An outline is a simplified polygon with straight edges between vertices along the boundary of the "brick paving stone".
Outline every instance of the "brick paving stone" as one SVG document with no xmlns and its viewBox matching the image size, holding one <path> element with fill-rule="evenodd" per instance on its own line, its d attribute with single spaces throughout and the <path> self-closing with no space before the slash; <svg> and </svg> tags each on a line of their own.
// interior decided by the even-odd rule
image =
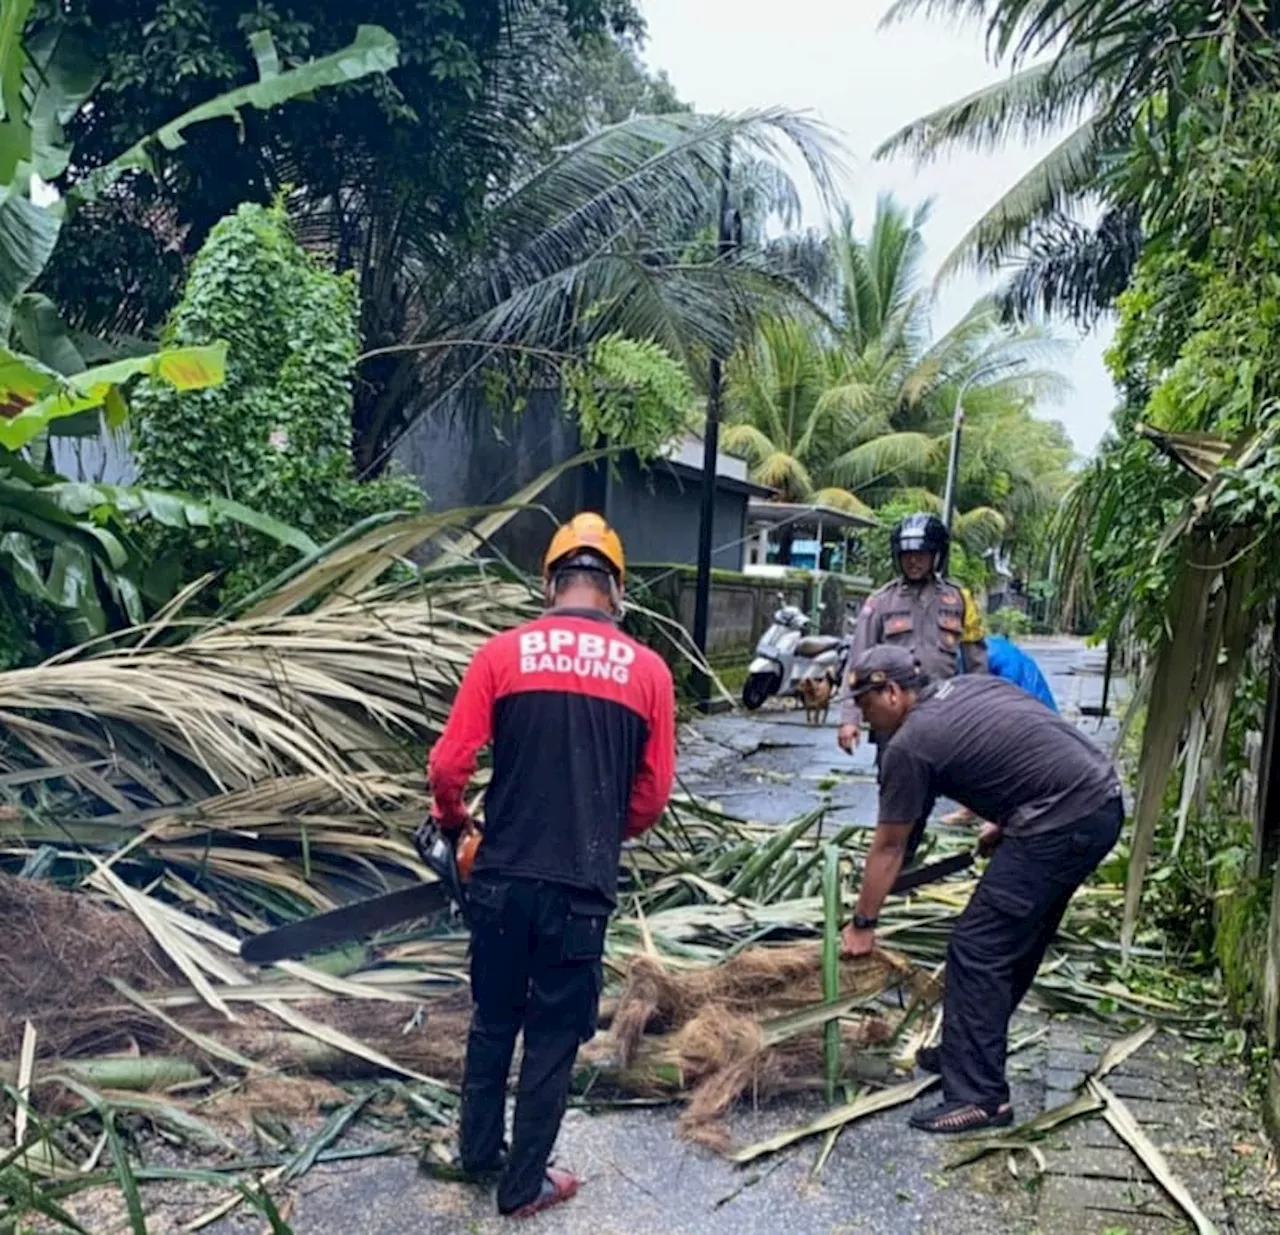
<svg viewBox="0 0 1280 1235">
<path fill-rule="evenodd" d="M 1176 1085 L 1163 1078 L 1130 1074 L 1127 1069 L 1116 1072 L 1106 1078 L 1105 1083 L 1116 1095 L 1126 1100 L 1135 1099 L 1174 1102 L 1186 1102 L 1196 1091 L 1189 1093 L 1185 1087 Z"/>
<path fill-rule="evenodd" d="M 1055 1131 L 1051 1136 L 1054 1143 L 1060 1142 L 1075 1147 L 1100 1148 L 1118 1148 L 1130 1152 L 1111 1127 L 1099 1116 L 1084 1119 Z"/>
<path fill-rule="evenodd" d="M 1064 1218 L 1084 1212 L 1114 1214 L 1113 1226 L 1124 1227 L 1126 1217 L 1160 1219 L 1174 1224 L 1173 1230 L 1181 1223 L 1177 1209 L 1158 1186 L 1137 1180 L 1124 1180 L 1059 1176 L 1050 1176 L 1044 1180 L 1040 1190 L 1039 1218 L 1059 1217 Z"/>
<path fill-rule="evenodd" d="M 1170 1130 L 1164 1134 L 1173 1137 L 1187 1132 L 1194 1128 L 1199 1111 L 1198 1104 L 1190 1109 L 1183 1103 L 1125 1098 L 1124 1103 L 1141 1126 L 1149 1130 L 1153 1128 Z"/>
<path fill-rule="evenodd" d="M 1043 1150 L 1048 1174 L 1119 1180 L 1133 1180 L 1147 1183 L 1152 1182 L 1151 1177 L 1138 1158 L 1125 1147 L 1085 1147 Z"/>
<path fill-rule="evenodd" d="M 1084 1027 L 1076 1022 L 1056 1021 L 1051 1029 L 1049 1037 L 1050 1051 L 1069 1051 L 1090 1056 L 1096 1059 L 1115 1036 L 1113 1032 Z"/>
<path fill-rule="evenodd" d="M 1074 1093 L 1083 1083 L 1086 1073 L 1082 1071 L 1067 1071 L 1051 1067 L 1044 1072 L 1045 1083 L 1047 1088 L 1058 1093 Z"/>
</svg>

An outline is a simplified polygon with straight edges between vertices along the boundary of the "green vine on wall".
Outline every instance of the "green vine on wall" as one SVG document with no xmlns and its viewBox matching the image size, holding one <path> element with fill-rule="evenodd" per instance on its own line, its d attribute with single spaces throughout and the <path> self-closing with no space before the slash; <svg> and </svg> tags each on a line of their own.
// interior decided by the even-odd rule
<svg viewBox="0 0 1280 1235">
<path fill-rule="evenodd" d="M 185 395 L 148 383 L 135 396 L 135 450 L 144 482 L 203 496 L 224 495 L 296 526 L 322 543 L 360 519 L 377 511 L 420 508 L 424 497 L 414 481 L 393 476 L 362 483 L 353 476 L 351 448 L 354 368 L 359 349 L 358 300 L 353 278 L 335 274 L 304 250 L 294 236 L 282 205 L 245 204 L 218 223 L 195 259 L 181 300 L 166 329 L 166 343 L 194 343 L 222 337 L 230 343 L 225 384 Z M 199 552 L 203 568 L 227 572 L 226 594 L 241 594 L 264 580 L 287 560 L 276 547 L 220 524 L 194 543 L 165 543 L 170 552 Z"/>
</svg>

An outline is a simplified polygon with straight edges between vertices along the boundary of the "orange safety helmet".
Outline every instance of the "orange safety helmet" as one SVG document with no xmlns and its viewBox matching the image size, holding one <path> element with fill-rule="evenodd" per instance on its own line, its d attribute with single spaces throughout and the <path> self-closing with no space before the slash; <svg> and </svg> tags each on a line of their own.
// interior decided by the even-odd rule
<svg viewBox="0 0 1280 1235">
<path fill-rule="evenodd" d="M 557 530 L 551 541 L 544 558 L 543 569 L 544 578 L 549 578 L 556 563 L 578 551 L 589 551 L 605 559 L 614 569 L 619 583 L 625 578 L 625 559 L 621 540 L 617 534 L 598 513 L 585 512 L 577 515 Z"/>
</svg>

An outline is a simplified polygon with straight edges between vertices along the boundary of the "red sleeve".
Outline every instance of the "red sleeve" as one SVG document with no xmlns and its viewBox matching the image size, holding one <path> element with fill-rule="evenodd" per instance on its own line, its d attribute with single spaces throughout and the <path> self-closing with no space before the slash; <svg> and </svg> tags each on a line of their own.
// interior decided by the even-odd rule
<svg viewBox="0 0 1280 1235">
<path fill-rule="evenodd" d="M 673 783 L 675 764 L 675 709 L 674 684 L 667 666 L 660 663 L 659 671 L 654 673 L 654 687 L 648 722 L 649 730 L 640 765 L 632 786 L 625 836 L 631 838 L 645 832 L 657 822 L 666 806 Z"/>
<path fill-rule="evenodd" d="M 487 648 L 481 648 L 466 671 L 443 732 L 430 751 L 427 768 L 427 777 L 433 800 L 432 815 L 445 830 L 455 830 L 465 825 L 469 819 L 463 799 L 468 783 L 475 770 L 477 752 L 491 741 L 494 697 L 494 677 Z"/>
</svg>

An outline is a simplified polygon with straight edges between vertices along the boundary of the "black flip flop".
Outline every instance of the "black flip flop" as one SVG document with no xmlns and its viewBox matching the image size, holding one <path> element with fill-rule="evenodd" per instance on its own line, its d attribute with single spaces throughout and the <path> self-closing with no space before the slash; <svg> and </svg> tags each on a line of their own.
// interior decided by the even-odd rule
<svg viewBox="0 0 1280 1235">
<path fill-rule="evenodd" d="M 1013 1112 L 1010 1105 L 1003 1104 L 992 1111 L 978 1104 L 956 1101 L 949 1101 L 927 1111 L 911 1115 L 908 1121 L 912 1127 L 925 1132 L 944 1135 L 960 1135 L 988 1129 L 1008 1127 L 1013 1123 Z"/>
</svg>

